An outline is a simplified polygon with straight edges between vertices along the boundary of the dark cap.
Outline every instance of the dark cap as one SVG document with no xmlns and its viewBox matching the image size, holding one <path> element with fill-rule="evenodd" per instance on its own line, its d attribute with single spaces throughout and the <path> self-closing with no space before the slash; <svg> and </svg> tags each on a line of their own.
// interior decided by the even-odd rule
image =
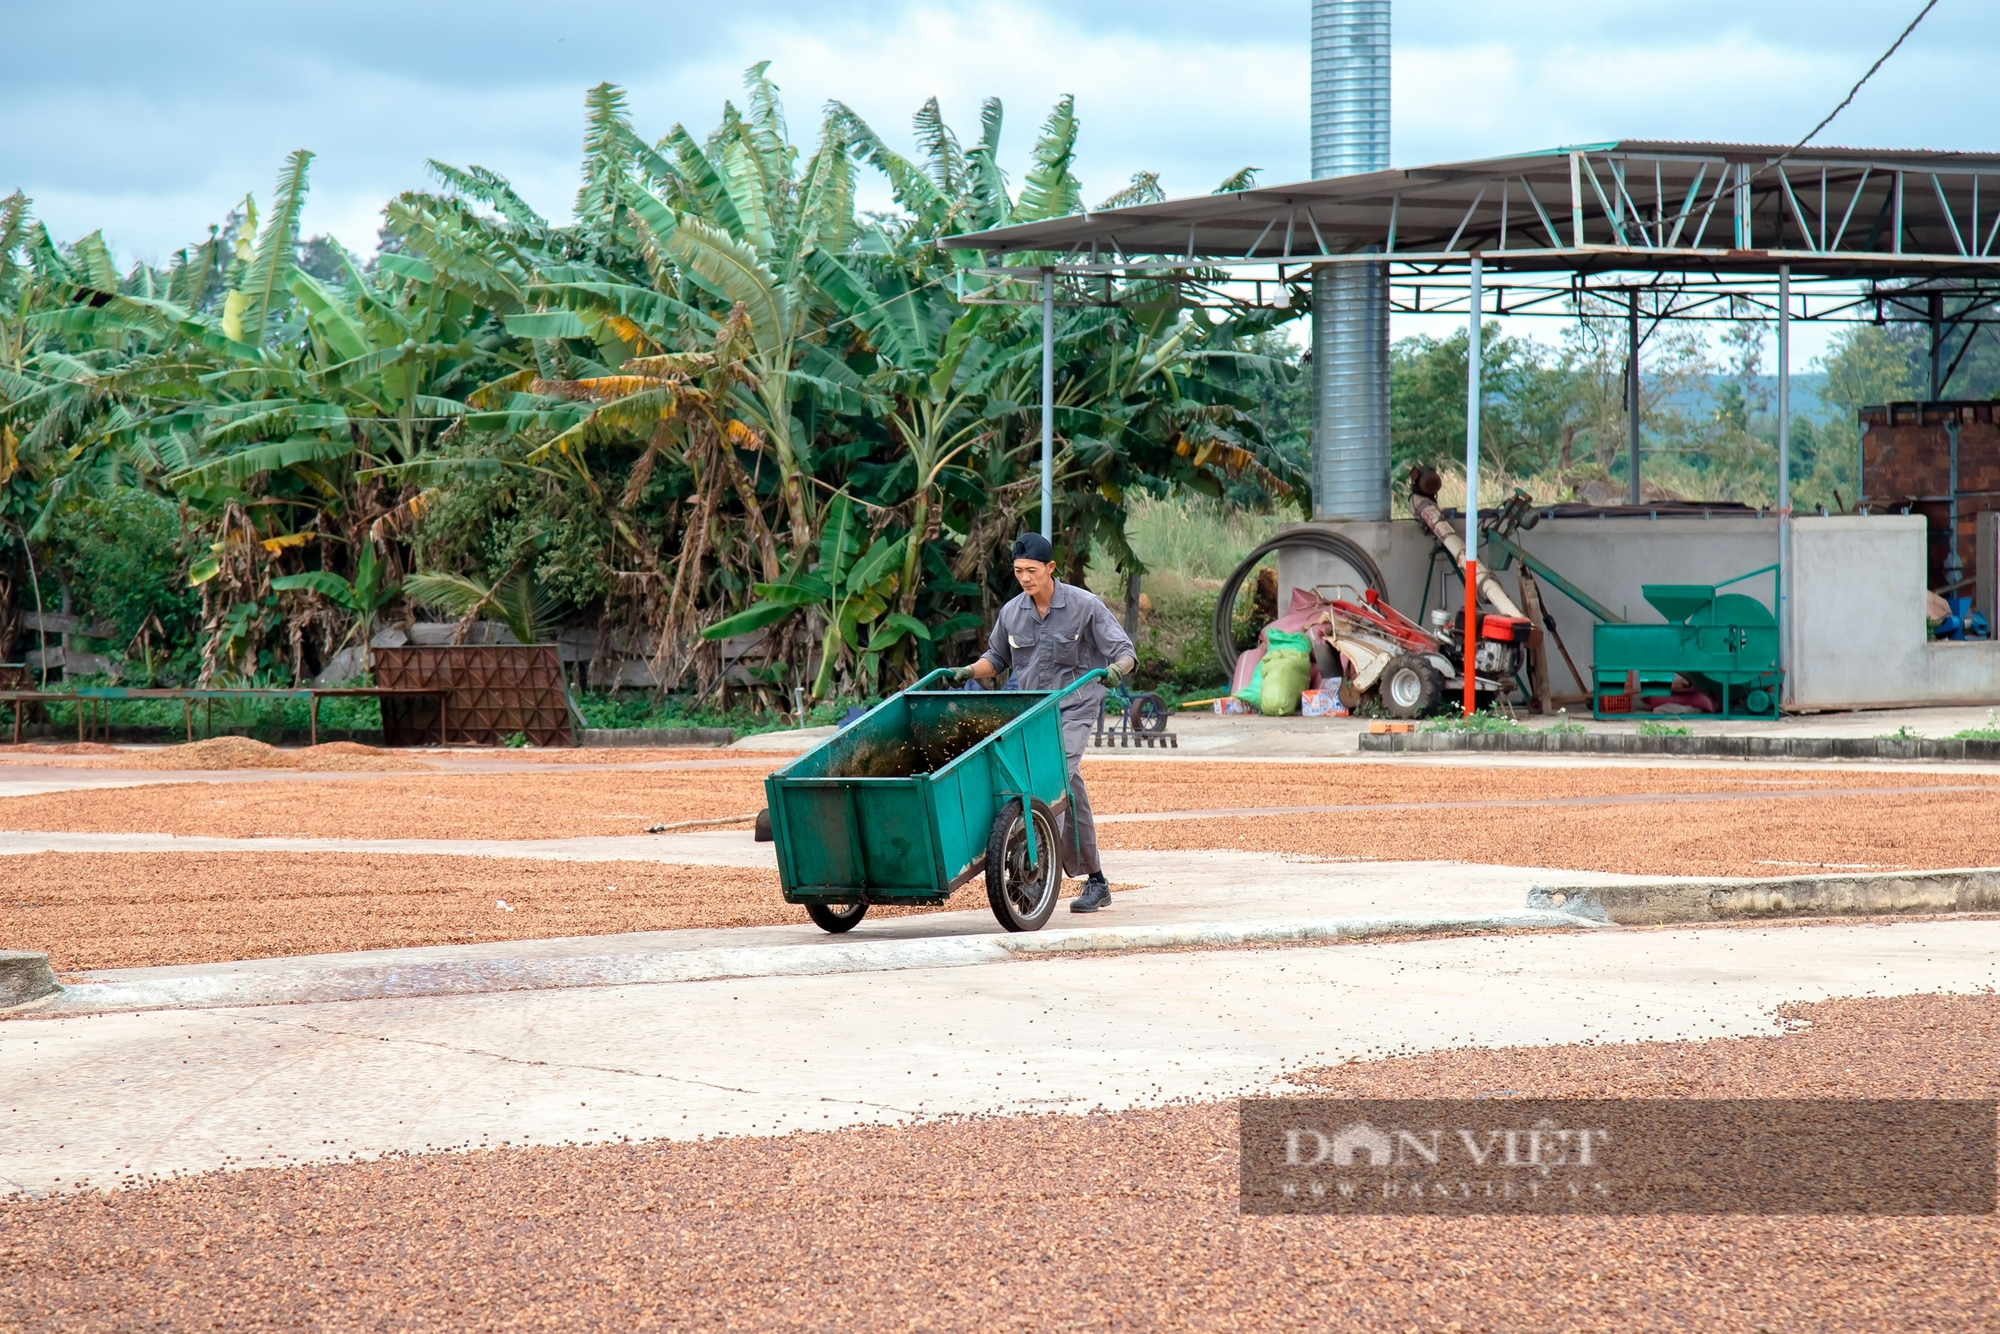
<svg viewBox="0 0 2000 1334">
<path fill-rule="evenodd" d="M 1012 546 L 1012 559 L 1027 559 L 1043 563 L 1053 563 L 1053 551 L 1051 542 L 1048 538 L 1038 533 L 1028 533 L 1017 537 Z"/>
</svg>

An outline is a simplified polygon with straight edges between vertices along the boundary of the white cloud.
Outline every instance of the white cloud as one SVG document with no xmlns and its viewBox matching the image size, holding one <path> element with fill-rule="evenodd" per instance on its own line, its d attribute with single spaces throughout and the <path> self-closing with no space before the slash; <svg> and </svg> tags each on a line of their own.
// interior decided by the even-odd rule
<svg viewBox="0 0 2000 1334">
<path fill-rule="evenodd" d="M 425 184 L 424 159 L 479 163 L 509 175 L 538 208 L 567 217 L 575 186 L 584 89 L 604 78 L 626 86 L 640 131 L 655 137 L 678 119 L 705 133 L 753 60 L 772 58 L 798 141 L 812 142 L 825 100 L 843 98 L 893 142 L 907 143 L 909 115 L 933 92 L 962 136 L 975 134 L 980 99 L 999 94 L 1008 108 L 1005 159 L 1018 175 L 1041 121 L 1059 94 L 1075 92 L 1083 128 L 1077 168 L 1094 203 L 1142 169 L 1159 171 L 1170 193 L 1199 193 L 1244 164 L 1262 166 L 1270 183 L 1307 174 L 1307 0 L 1248 0 L 1226 10 L 1192 0 L 993 0 L 969 5 L 930 0 L 768 0 L 698 9 L 601 0 L 587 25 L 553 24 L 525 0 L 491 0 L 474 15 L 451 4 L 348 0 L 334 12 L 256 8 L 245 0 L 188 0 L 173 8 L 136 0 L 75 0 L 9 15 L 9 78 L 0 84 L 0 193 L 21 186 L 60 238 L 102 227 L 121 254 L 157 257 L 198 238 L 249 189 L 265 200 L 286 152 L 303 145 L 318 152 L 306 225 L 364 251 L 373 246 L 380 206 L 397 191 Z M 1869 4 L 1695 0 L 1663 18 L 1656 7 L 1559 0 L 1527 6 L 1400 0 L 1396 7 L 1394 160 L 1411 165 L 1615 137 L 1790 140 L 1820 117 L 1907 19 Z M 2000 8 L 1943 6 L 1826 137 L 1839 142 L 1990 148 L 1991 120 L 1938 89 L 1978 90 L 2000 47 Z"/>
</svg>

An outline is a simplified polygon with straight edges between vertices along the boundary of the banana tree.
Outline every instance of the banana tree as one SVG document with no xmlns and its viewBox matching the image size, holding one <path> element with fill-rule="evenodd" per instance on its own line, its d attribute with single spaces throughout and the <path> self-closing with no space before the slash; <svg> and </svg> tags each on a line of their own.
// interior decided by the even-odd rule
<svg viewBox="0 0 2000 1334">
<path fill-rule="evenodd" d="M 863 546 L 864 525 L 851 498 L 842 492 L 829 503 L 815 566 L 779 583 L 759 583 L 753 590 L 759 602 L 704 629 L 702 638 L 717 642 L 770 627 L 805 608 L 817 609 L 826 623 L 820 646 L 820 665 L 810 692 L 814 701 L 827 697 L 843 647 L 857 656 L 860 679 L 873 685 L 882 655 L 907 637 L 928 642 L 932 632 L 913 616 L 891 609 L 908 535 L 890 539 L 876 537 Z"/>
<path fill-rule="evenodd" d="M 989 362 L 997 350 L 981 333 L 993 306 L 957 307 L 939 294 L 935 283 L 917 281 L 900 266 L 884 266 L 881 276 L 870 280 L 834 256 L 822 254 L 813 263 L 823 289 L 857 312 L 853 322 L 866 333 L 881 367 L 869 380 L 887 398 L 886 422 L 911 465 L 910 520 L 896 609 L 907 616 L 917 608 L 924 542 L 935 540 L 936 488 L 947 467 L 992 434 L 993 424 L 981 410 Z"/>
<path fill-rule="evenodd" d="M 334 605 L 354 615 L 356 619 L 341 647 L 357 637 L 364 646 L 372 641 L 376 616 L 403 591 L 402 586 L 387 577 L 389 565 L 379 558 L 372 541 L 364 540 L 355 562 L 355 571 L 351 580 L 326 569 L 273 577 L 270 587 L 275 591 L 305 591 L 315 593 Z"/>
<path fill-rule="evenodd" d="M 746 315 L 750 337 L 745 359 L 749 374 L 734 392 L 741 411 L 765 440 L 778 475 L 784 522 L 794 555 L 809 551 L 819 525 L 810 492 L 811 448 L 796 415 L 802 397 L 850 411 L 866 406 L 859 378 L 824 345 L 824 327 L 847 312 L 829 312 L 810 265 L 816 253 L 842 251 L 854 233 L 852 165 L 846 143 L 831 120 L 802 172 L 787 137 L 775 87 L 760 64 L 746 73 L 747 112 L 725 104 L 722 126 L 702 144 L 678 124 L 656 145 L 648 145 L 631 130 L 620 107 L 610 107 L 594 134 L 623 157 L 595 167 L 599 194 L 617 188 L 617 218 L 628 218 L 651 267 L 651 286 L 643 287 L 609 267 L 574 264 L 547 269 L 529 294 L 545 308 L 512 321 L 510 327 L 529 331 L 537 314 L 572 313 L 585 319 L 574 333 L 589 334 L 606 325 L 638 340 L 634 352 L 675 348 L 685 325 L 712 337 L 737 308 Z"/>
</svg>

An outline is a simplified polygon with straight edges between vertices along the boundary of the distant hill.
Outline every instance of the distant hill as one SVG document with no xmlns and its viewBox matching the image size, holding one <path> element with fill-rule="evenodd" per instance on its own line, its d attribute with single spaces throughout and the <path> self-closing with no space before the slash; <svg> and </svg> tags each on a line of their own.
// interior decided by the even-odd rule
<svg viewBox="0 0 2000 1334">
<path fill-rule="evenodd" d="M 1702 381 L 1668 397 L 1665 404 L 1668 408 L 1697 418 L 1708 416 L 1715 411 L 1720 387 L 1737 377 L 1712 375 Z M 1791 376 L 1791 405 L 1794 416 L 1818 416 L 1826 406 L 1821 398 L 1828 378 L 1823 372 L 1796 373 Z M 1776 410 L 1777 378 L 1774 374 L 1752 377 L 1752 402 L 1760 398 L 1770 412 Z"/>
</svg>

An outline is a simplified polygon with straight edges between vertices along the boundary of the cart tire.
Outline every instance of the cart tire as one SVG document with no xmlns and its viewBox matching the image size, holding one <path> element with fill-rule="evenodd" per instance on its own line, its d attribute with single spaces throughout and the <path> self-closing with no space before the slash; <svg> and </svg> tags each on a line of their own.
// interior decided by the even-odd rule
<svg viewBox="0 0 2000 1334">
<path fill-rule="evenodd" d="M 849 931 L 861 921 L 865 915 L 869 905 L 864 902 L 855 904 L 823 904 L 815 903 L 805 905 L 809 916 L 813 922 L 827 932 L 838 934 Z"/>
<path fill-rule="evenodd" d="M 1157 694 L 1147 692 L 1134 695 L 1126 713 L 1128 731 L 1150 735 L 1167 731 L 1169 712 L 1162 698 Z"/>
<path fill-rule="evenodd" d="M 757 813 L 754 826 L 754 841 L 761 843 L 769 843 L 774 841 L 770 810 L 766 808 Z"/>
<path fill-rule="evenodd" d="M 1443 701 L 1445 688 L 1443 675 L 1428 658 L 1417 654 L 1399 654 L 1388 663 L 1378 681 L 1377 690 L 1384 710 L 1394 717 L 1402 719 L 1420 718 L 1435 712 Z"/>
<path fill-rule="evenodd" d="M 997 920 L 1009 932 L 1037 931 L 1047 922 L 1059 897 L 1062 877 L 1057 822 L 1049 806 L 1038 799 L 1030 799 L 1038 862 L 1027 863 L 1026 827 L 1019 798 L 1008 801 L 995 819 L 989 838 L 985 866 L 988 900 Z"/>
</svg>

